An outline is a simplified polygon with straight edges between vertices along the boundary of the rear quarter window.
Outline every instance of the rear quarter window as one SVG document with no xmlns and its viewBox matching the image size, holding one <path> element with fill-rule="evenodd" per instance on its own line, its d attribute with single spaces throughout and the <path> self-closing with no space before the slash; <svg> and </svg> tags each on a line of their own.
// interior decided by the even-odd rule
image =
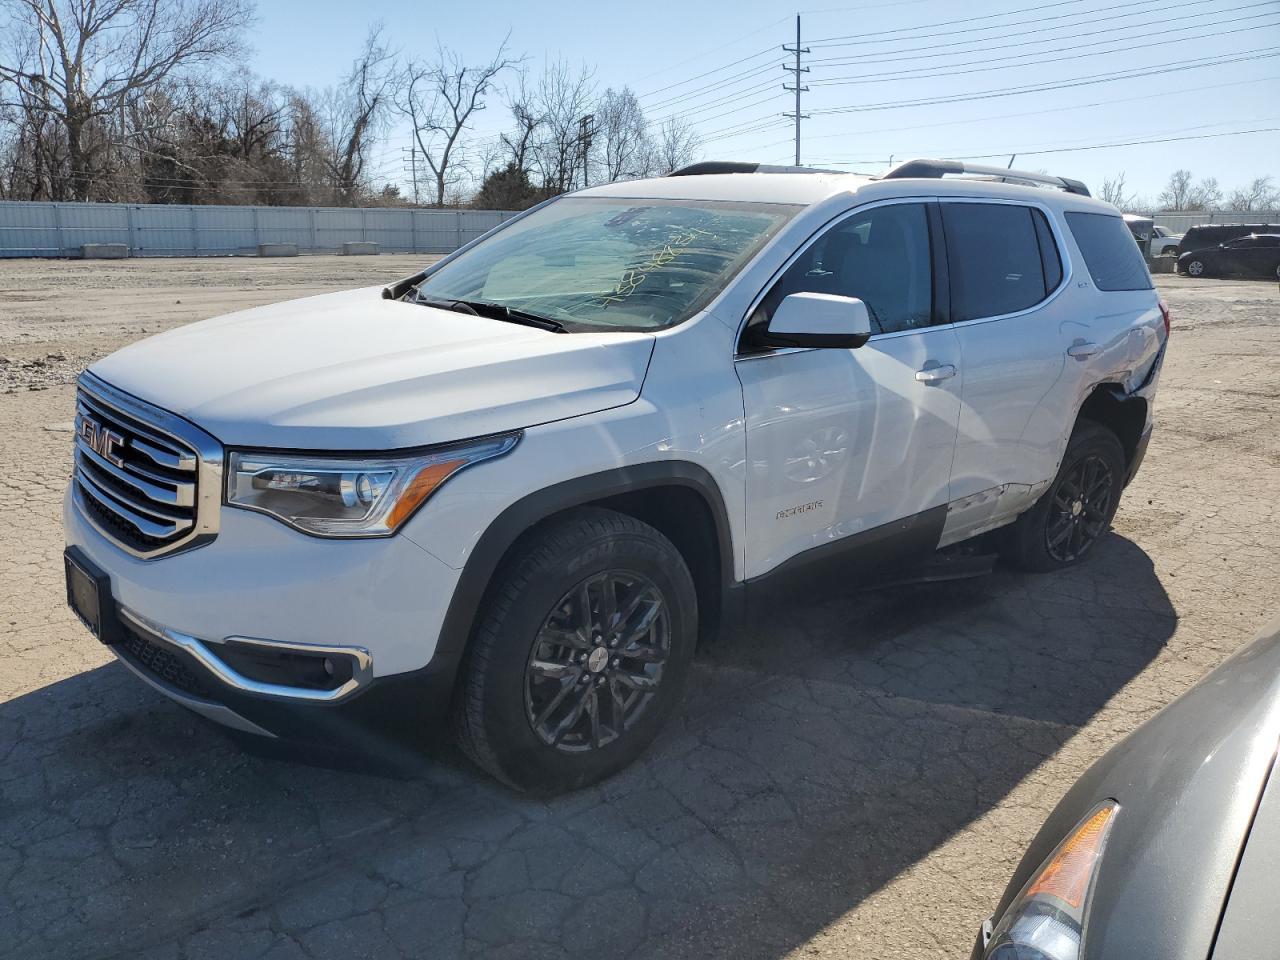
<svg viewBox="0 0 1280 960">
<path fill-rule="evenodd" d="M 1142 255 L 1123 220 L 1119 216 L 1078 212 L 1066 212 L 1065 218 L 1085 261 L 1095 287 L 1102 291 L 1123 291 L 1150 290 L 1154 286 Z"/>
</svg>

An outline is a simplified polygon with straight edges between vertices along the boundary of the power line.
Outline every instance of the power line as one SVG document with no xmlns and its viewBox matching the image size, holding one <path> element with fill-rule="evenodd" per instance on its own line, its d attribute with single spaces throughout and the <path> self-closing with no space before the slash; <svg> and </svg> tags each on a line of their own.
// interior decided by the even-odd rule
<svg viewBox="0 0 1280 960">
<path fill-rule="evenodd" d="M 1144 21 L 1080 33 L 1056 35 L 1035 40 L 1027 40 L 1016 43 L 1003 43 L 992 46 L 984 45 L 994 38 L 978 38 L 882 51 L 871 56 L 819 58 L 812 61 L 835 67 L 855 64 L 873 64 L 961 55 L 980 51 L 984 53 L 1000 50 L 1039 45 L 1060 40 L 1081 39 L 1121 31 L 1136 30 L 1145 31 L 1139 36 L 1151 36 L 1172 31 L 1146 32 L 1151 27 L 1200 17 L 1208 13 L 1215 14 L 1235 12 L 1259 6 L 1274 6 L 1273 2 L 1257 3 L 1221 10 L 1205 11 L 1205 0 L 1186 0 L 1186 2 L 1171 4 L 1161 8 L 1161 16 L 1154 20 Z M 1204 12 L 1176 17 L 1163 16 L 1164 12 L 1193 6 Z M 1011 32 L 998 39 L 1008 39 L 1044 33 L 1044 29 Z M 1138 15 L 1132 13 L 1111 17 L 1096 18 L 1090 25 Z M 927 51 L 955 47 L 970 47 L 973 49 L 953 50 L 942 53 L 927 53 Z M 881 56 L 885 54 L 903 54 L 903 56 Z M 1059 28 L 1048 28 L 1050 32 Z"/>
<path fill-rule="evenodd" d="M 1185 42 L 1254 31 L 1260 26 L 1274 26 L 1273 22 L 1256 26 L 1242 27 L 1210 33 L 1199 32 L 1195 37 L 1180 37 L 1145 43 L 1133 44 L 1123 39 L 1103 41 L 1005 57 L 947 65 L 947 69 L 924 68 L 884 73 L 839 77 L 816 81 L 814 85 L 835 86 L 892 82 L 901 80 L 932 79 L 1026 67 L 1028 63 L 999 63 L 994 61 L 1025 58 L 1031 56 L 1039 57 L 1035 62 L 1036 66 L 1129 52 Z M 1232 18 L 1176 29 L 1183 31 L 1190 29 L 1202 30 L 1204 27 L 1280 16 L 1280 10 L 1240 18 Z M 1042 54 L 1084 50 L 1117 42 L 1126 43 L 1125 47 L 1084 54 L 1046 58 Z M 952 70 L 952 66 L 970 68 Z"/>
<path fill-rule="evenodd" d="M 1163 74 L 1266 59 L 1280 55 L 1280 47 L 1264 47 L 1240 52 L 1236 55 L 1219 55 L 1215 58 L 1199 58 L 1172 62 L 1160 67 L 1144 67 L 1110 73 L 1098 74 L 1072 80 L 1031 85 L 997 88 L 973 93 L 845 106 L 815 110 L 814 115 L 843 114 L 966 102 L 1066 89 Z"/>
<path fill-rule="evenodd" d="M 962 155 L 948 156 L 948 159 L 961 160 L 973 160 L 1008 156 L 1012 153 L 1018 156 L 1027 156 L 1106 149 L 1134 146 L 1223 138 L 1273 132 L 1280 132 L 1280 127 L 1263 127 L 1243 130 L 1181 136 L 1148 138 L 1123 141 L 1114 141 L 1087 145 L 1054 147 L 1035 150 L 1025 150 L 1005 151 L 980 155 Z M 879 162 L 875 160 L 844 160 L 826 159 L 821 162 L 842 166 Z"/>
<path fill-rule="evenodd" d="M 1053 108 L 1054 112 L 1059 112 L 1136 102 L 1171 96 L 1181 96 L 1229 87 L 1269 81 L 1280 81 L 1280 76 L 1270 76 L 1197 87 L 1190 89 L 1162 90 L 1140 96 L 1102 100 Z M 948 120 L 889 128 L 880 128 L 858 131 L 859 135 L 906 132 L 943 126 L 960 125 L 1033 116 L 1042 116 L 1045 110 L 1028 111 L 954 120 Z M 828 139 L 849 136 L 848 130 L 835 133 L 810 135 L 809 140 Z"/>
<path fill-rule="evenodd" d="M 920 30 L 969 24 L 1014 15 L 1076 4 L 1080 0 L 1057 0 L 1057 2 L 975 17 L 967 17 L 908 27 L 818 39 L 813 42 L 814 47 L 823 48 L 867 45 L 893 41 L 868 39 L 900 33 L 914 33 Z M 1142 6 L 1155 8 L 1132 14 L 1157 12 L 1162 7 L 1159 0 L 1132 0 L 1132 2 L 1044 17 L 1040 17 L 979 27 L 971 27 L 897 38 L 911 40 L 951 36 L 960 33 L 971 33 L 1003 29 L 1013 26 L 1042 23 L 1047 21 L 1089 16 L 1095 13 L 1111 13 L 1116 10 Z M 1057 29 L 1049 26 L 1046 30 Z"/>
</svg>

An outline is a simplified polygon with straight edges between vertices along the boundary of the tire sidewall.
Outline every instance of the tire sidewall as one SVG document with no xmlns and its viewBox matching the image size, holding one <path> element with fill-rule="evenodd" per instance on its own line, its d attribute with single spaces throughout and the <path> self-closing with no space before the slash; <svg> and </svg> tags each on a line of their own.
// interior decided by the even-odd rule
<svg viewBox="0 0 1280 960">
<path fill-rule="evenodd" d="M 1089 422 L 1076 430 L 1069 442 L 1058 471 L 1051 484 L 1034 507 L 1020 518 L 1011 532 L 1014 538 L 1011 558 L 1020 568 L 1034 572 L 1048 572 L 1072 567 L 1087 561 L 1096 554 L 1097 545 L 1106 535 L 1117 511 L 1123 490 L 1126 465 L 1123 447 L 1113 432 L 1100 425 Z M 1047 527 L 1053 504 L 1053 497 L 1064 476 L 1083 459 L 1095 455 L 1105 458 L 1112 473 L 1112 496 L 1104 529 L 1082 554 L 1069 561 L 1061 561 L 1050 554 L 1047 547 Z"/>
<path fill-rule="evenodd" d="M 523 789 L 541 793 L 571 790 L 606 777 L 632 762 L 648 745 L 681 699 L 697 633 L 696 597 L 691 576 L 671 543 L 639 532 L 613 533 L 593 538 L 578 537 L 545 555 L 536 550 L 515 565 L 525 576 L 525 582 L 498 622 L 485 624 L 492 632 L 492 644 L 485 678 L 484 726 L 487 740 L 506 780 Z M 582 580 L 610 570 L 638 573 L 651 580 L 663 595 L 671 628 L 670 650 L 660 686 L 641 717 L 611 744 L 579 753 L 565 753 L 546 744 L 532 729 L 525 707 L 526 668 L 538 632 L 556 602 Z"/>
</svg>

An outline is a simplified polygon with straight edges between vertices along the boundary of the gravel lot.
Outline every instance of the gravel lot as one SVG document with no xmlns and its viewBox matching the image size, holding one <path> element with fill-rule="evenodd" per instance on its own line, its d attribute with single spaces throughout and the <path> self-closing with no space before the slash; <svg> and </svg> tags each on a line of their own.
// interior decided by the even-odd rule
<svg viewBox="0 0 1280 960">
<path fill-rule="evenodd" d="M 0 531 L 0 956 L 29 958 L 498 957 L 966 958 L 975 933 L 1044 815 L 1091 760 L 1249 639 L 1280 607 L 1280 299 L 1275 284 L 1157 278 L 1174 314 L 1174 337 L 1159 396 L 1159 423 L 1148 459 L 1092 563 L 1063 576 L 1031 577 L 1006 571 L 966 584 L 901 590 L 773 611 L 747 634 L 701 654 L 687 707 L 641 764 L 601 787 L 551 802 L 532 802 L 493 786 L 442 750 L 412 779 L 390 779 L 253 756 L 131 677 L 64 609 L 59 502 L 69 468 L 74 375 L 89 360 L 142 335 L 237 307 L 393 279 L 418 265 L 408 258 L 290 260 L 140 260 L 105 263 L 0 261 L 0 488 L 8 497 Z"/>
</svg>

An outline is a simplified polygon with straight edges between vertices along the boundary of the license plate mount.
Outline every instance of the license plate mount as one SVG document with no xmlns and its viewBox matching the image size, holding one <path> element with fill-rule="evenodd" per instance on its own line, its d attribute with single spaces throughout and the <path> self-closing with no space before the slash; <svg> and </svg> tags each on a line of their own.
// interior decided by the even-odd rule
<svg viewBox="0 0 1280 960">
<path fill-rule="evenodd" d="M 67 603 L 75 614 L 97 639 L 108 646 L 119 640 L 119 625 L 112 596 L 109 576 L 94 564 L 78 548 L 72 547 L 64 552 Z"/>
</svg>

